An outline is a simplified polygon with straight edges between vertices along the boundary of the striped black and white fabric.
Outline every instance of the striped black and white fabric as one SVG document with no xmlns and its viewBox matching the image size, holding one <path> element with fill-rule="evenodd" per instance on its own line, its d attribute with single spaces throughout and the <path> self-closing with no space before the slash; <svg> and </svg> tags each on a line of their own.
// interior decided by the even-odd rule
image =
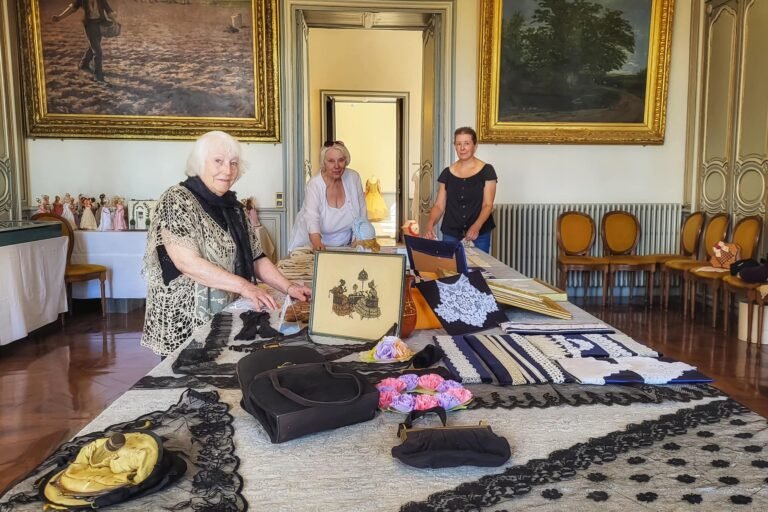
<svg viewBox="0 0 768 512">
<path fill-rule="evenodd" d="M 464 338 L 469 345 L 480 357 L 495 376 L 500 385 L 515 385 L 571 382 L 571 380 L 558 366 L 524 338 L 518 335 L 465 335 Z"/>
<path fill-rule="evenodd" d="M 433 336 L 435 343 L 443 350 L 444 354 L 443 361 L 454 376 L 454 379 L 464 384 L 490 383 L 493 382 L 493 378 L 489 370 L 487 369 L 473 349 L 469 346 L 462 336 Z"/>
<path fill-rule="evenodd" d="M 598 358 L 618 358 L 638 356 L 649 357 L 659 357 L 659 353 L 652 349 L 639 343 L 625 334 L 613 333 L 615 334 L 550 334 L 528 335 L 524 337 L 550 359 L 577 358 L 593 357 Z"/>
<path fill-rule="evenodd" d="M 500 326 L 506 333 L 511 334 L 596 334 L 608 334 L 616 332 L 613 328 L 601 323 L 544 323 L 538 324 L 515 322 L 503 322 Z"/>
<path fill-rule="evenodd" d="M 582 384 L 604 385 L 609 384 L 647 384 L 656 385 L 710 382 L 713 380 L 699 372 L 697 368 L 682 362 L 666 359 L 659 359 L 647 357 L 626 357 L 617 359 L 575 358 L 558 360 L 557 362 L 568 373 L 578 380 Z"/>
</svg>

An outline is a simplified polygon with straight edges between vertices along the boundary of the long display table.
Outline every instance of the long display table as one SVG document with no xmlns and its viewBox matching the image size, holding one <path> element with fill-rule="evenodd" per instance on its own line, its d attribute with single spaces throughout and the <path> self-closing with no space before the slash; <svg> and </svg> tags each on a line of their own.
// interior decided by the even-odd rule
<svg viewBox="0 0 768 512">
<path fill-rule="evenodd" d="M 389 450 L 400 442 L 395 433 L 404 416 L 382 411 L 372 421 L 306 437 L 283 444 L 272 445 L 260 425 L 239 406 L 241 395 L 223 375 L 177 375 L 171 368 L 180 351 L 176 351 L 80 432 L 81 436 L 126 428 L 130 420 L 151 421 L 171 437 L 170 447 L 185 452 L 194 462 L 181 482 L 157 495 L 123 505 L 119 510 L 151 510 L 159 506 L 177 509 L 243 510 L 247 504 L 251 510 L 322 511 L 438 510 L 445 511 L 490 510 L 688 510 L 729 510 L 738 504 L 762 511 L 768 508 L 768 431 L 766 421 L 706 384 L 670 386 L 587 386 L 576 384 L 499 387 L 488 385 L 469 386 L 476 398 L 468 410 L 449 413 L 449 424 L 472 425 L 486 420 L 496 433 L 509 439 L 513 457 L 501 468 L 466 467 L 423 471 L 405 465 L 392 457 Z M 0 511 L 31 510 L 40 503 L 23 504 L 24 498 L 32 495 L 31 478 L 0 498 Z M 227 308 L 233 322 L 225 344 L 231 347 L 248 343 L 233 341 L 242 324 L 239 315 L 244 306 L 238 301 Z M 515 278 L 521 275 L 484 255 L 490 272 L 499 278 Z M 224 348 L 216 362 L 218 371 L 237 361 L 245 352 Z M 444 331 L 417 331 L 407 342 L 416 350 Z M 552 322 L 549 318 L 517 310 L 508 310 L 509 319 L 524 322 Z M 564 303 L 576 322 L 596 322 L 595 318 L 571 304 Z M 204 341 L 212 329 L 207 324 L 193 333 L 188 343 Z M 1 508 L 17 492 L 14 505 Z M 345 357 L 355 361 L 357 353 Z"/>
</svg>

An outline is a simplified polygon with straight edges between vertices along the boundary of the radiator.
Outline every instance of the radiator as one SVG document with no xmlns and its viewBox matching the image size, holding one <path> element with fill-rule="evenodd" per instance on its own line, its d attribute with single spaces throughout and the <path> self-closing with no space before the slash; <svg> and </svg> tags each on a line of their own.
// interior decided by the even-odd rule
<svg viewBox="0 0 768 512">
<path fill-rule="evenodd" d="M 494 217 L 497 226 L 493 233 L 491 253 L 498 259 L 528 276 L 540 279 L 553 285 L 557 284 L 556 260 L 558 252 L 556 238 L 558 216 L 563 212 L 574 210 L 589 214 L 595 221 L 597 230 L 595 243 L 591 252 L 593 256 L 604 255 L 600 233 L 600 225 L 603 214 L 613 210 L 624 210 L 632 213 L 637 217 L 641 227 L 641 235 L 636 251 L 638 255 L 654 253 L 677 253 L 679 249 L 679 233 L 682 217 L 682 204 L 645 203 L 641 204 L 501 204 L 494 207 Z M 616 286 L 626 286 L 628 281 L 626 272 L 616 275 Z M 597 287 L 602 286 L 602 276 L 594 272 L 591 285 Z M 580 273 L 570 273 L 568 286 L 576 285 L 576 280 L 581 278 Z M 643 278 L 637 278 L 636 285 L 643 285 Z"/>
</svg>

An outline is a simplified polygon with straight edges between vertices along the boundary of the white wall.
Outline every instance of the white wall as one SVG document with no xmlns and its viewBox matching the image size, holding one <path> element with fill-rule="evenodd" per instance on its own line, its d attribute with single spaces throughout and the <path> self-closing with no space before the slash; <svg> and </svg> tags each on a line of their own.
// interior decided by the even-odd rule
<svg viewBox="0 0 768 512">
<path fill-rule="evenodd" d="M 690 2 L 678 1 L 675 5 L 667 118 L 666 143 L 661 146 L 486 145 L 481 147 L 479 156 L 495 165 L 500 176 L 497 202 L 682 202 L 685 140 Z M 183 167 L 191 142 L 48 140 L 28 140 L 28 149 L 32 200 L 41 194 L 82 193 L 95 196 L 102 193 L 144 198 L 156 198 L 167 186 L 183 179 Z M 455 56 L 455 126 L 476 125 L 476 76 L 479 18 L 479 0 L 462 0 L 457 3 L 457 26 Z M 334 82 L 314 81 L 312 94 L 319 104 L 319 88 L 372 88 L 363 78 L 385 70 L 374 83 L 404 74 L 400 68 L 383 68 L 372 58 L 387 55 L 399 61 L 408 57 L 394 51 L 389 40 L 373 47 L 352 36 L 345 43 L 333 42 L 332 54 L 343 55 L 354 52 L 363 59 L 358 69 L 342 71 L 330 65 L 327 74 Z M 261 207 L 274 207 L 274 193 L 282 190 L 284 166 L 280 144 L 248 144 L 246 152 L 252 170 L 234 187 L 240 195 L 255 195 Z M 317 30 L 314 36 L 325 37 L 319 33 L 343 32 L 350 36 L 353 31 Z M 283 117 L 283 130 L 290 130 L 293 120 Z M 319 131 L 313 134 L 313 141 L 318 141 Z M 404 33 L 398 33 L 397 39 L 407 37 Z"/>
<path fill-rule="evenodd" d="M 32 199 L 43 194 L 62 195 L 68 192 L 75 196 L 80 193 L 94 197 L 102 193 L 138 199 L 155 199 L 168 187 L 185 179 L 184 169 L 193 142 L 167 141 L 68 140 L 38 139 L 28 141 L 30 176 Z M 259 207 L 275 207 L 275 193 L 283 188 L 283 161 L 281 144 L 244 144 L 244 156 L 249 167 L 247 172 L 234 187 L 240 197 L 255 196 Z"/>
</svg>

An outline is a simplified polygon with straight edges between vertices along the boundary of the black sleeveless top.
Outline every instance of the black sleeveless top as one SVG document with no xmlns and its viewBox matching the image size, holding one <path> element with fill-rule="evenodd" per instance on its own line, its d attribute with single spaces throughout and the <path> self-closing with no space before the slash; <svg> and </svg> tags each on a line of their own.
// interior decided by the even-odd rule
<svg viewBox="0 0 768 512">
<path fill-rule="evenodd" d="M 493 166 L 486 163 L 479 172 L 468 178 L 460 178 L 451 173 L 449 167 L 444 168 L 437 181 L 443 183 L 446 189 L 446 205 L 441 229 L 443 233 L 459 238 L 463 237 L 468 229 L 478 218 L 482 208 L 485 181 L 498 180 Z M 495 224 L 492 214 L 484 223 L 479 232 L 483 234 L 495 228 Z"/>
</svg>

